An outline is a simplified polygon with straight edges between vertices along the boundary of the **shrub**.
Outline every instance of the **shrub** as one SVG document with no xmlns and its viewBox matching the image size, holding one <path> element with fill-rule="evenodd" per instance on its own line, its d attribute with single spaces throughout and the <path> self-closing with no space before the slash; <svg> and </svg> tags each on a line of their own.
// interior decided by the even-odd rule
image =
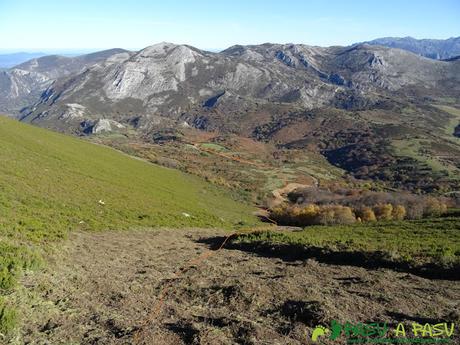
<svg viewBox="0 0 460 345">
<path fill-rule="evenodd" d="M 393 207 L 392 214 L 392 218 L 396 220 L 403 220 L 406 216 L 406 210 L 404 206 L 400 205 L 397 205 Z"/>
<path fill-rule="evenodd" d="M 269 213 L 270 218 L 278 223 L 283 224 L 287 224 L 291 222 L 292 221 L 291 216 L 291 212 L 288 206 L 284 204 L 277 206 L 270 210 L 270 215 Z"/>
<path fill-rule="evenodd" d="M 407 193 L 389 193 L 364 191 L 361 193 L 355 192 L 353 193 L 346 190 L 339 190 L 334 193 L 328 192 L 330 194 L 320 192 L 319 203 L 310 202 L 304 206 L 296 204 L 286 204 L 276 207 L 270 211 L 271 217 L 280 224 L 303 226 L 319 224 L 323 225 L 340 224 L 350 224 L 357 221 L 368 222 L 379 220 L 385 221 L 390 220 L 419 219 L 425 217 L 430 217 L 439 216 L 447 211 L 447 205 L 444 199 L 422 196 L 411 195 Z M 303 194 L 308 199 L 314 199 L 314 191 L 320 191 L 320 189 L 309 188 L 304 190 L 297 190 L 296 193 Z M 321 204 L 326 200 L 331 200 L 326 204 Z"/>
<path fill-rule="evenodd" d="M 335 224 L 335 220 L 334 216 L 335 216 L 334 210 L 330 207 L 323 207 L 318 213 L 315 217 L 313 224 L 328 225 Z"/>
<path fill-rule="evenodd" d="M 6 335 L 13 331 L 16 326 L 17 322 L 17 315 L 14 309 L 11 308 L 7 306 L 4 300 L 0 296 L 0 334 Z"/>
<path fill-rule="evenodd" d="M 0 265 L 0 291 L 3 290 L 8 290 L 12 289 L 15 285 L 16 281 L 14 274 L 7 267 L 3 267 L 3 269 Z"/>
<path fill-rule="evenodd" d="M 349 224 L 354 223 L 356 219 L 351 208 L 346 206 L 336 205 L 319 206 L 314 204 L 310 204 L 304 207 L 290 207 L 286 205 L 278 206 L 272 209 L 270 213 L 271 218 L 280 224 L 284 224 L 301 226 L 305 226 L 319 224 L 325 225 L 328 224 Z"/>
<path fill-rule="evenodd" d="M 386 204 L 380 204 L 373 206 L 373 210 L 378 221 L 379 220 L 390 220 L 392 219 L 393 205 L 388 203 Z"/>
<path fill-rule="evenodd" d="M 367 222 L 375 221 L 377 220 L 374 212 L 371 208 L 367 207 L 363 207 L 355 211 L 357 217 L 358 217 L 362 220 L 360 221 Z"/>
</svg>

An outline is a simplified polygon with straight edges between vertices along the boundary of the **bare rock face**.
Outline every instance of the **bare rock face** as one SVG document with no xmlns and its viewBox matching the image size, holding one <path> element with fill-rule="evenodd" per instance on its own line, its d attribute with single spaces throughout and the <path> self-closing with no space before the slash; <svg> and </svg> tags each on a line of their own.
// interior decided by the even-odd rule
<svg viewBox="0 0 460 345">
<path fill-rule="evenodd" d="M 70 103 L 65 105 L 68 107 L 63 111 L 63 112 L 60 117 L 60 119 L 66 120 L 67 119 L 75 119 L 82 118 L 85 116 L 86 112 L 86 107 L 76 103 Z"/>
<path fill-rule="evenodd" d="M 126 62 L 112 69 L 104 80 L 105 83 L 104 88 L 106 95 L 109 99 L 121 99 L 129 97 L 143 100 L 149 96 L 158 93 L 178 90 L 178 84 L 186 80 L 186 66 L 191 63 L 195 62 L 195 58 L 199 53 L 185 46 L 179 46 L 169 43 L 161 43 L 143 49 Z"/>
<path fill-rule="evenodd" d="M 122 129 L 126 127 L 123 125 L 113 120 L 101 119 L 97 121 L 92 130 L 92 133 L 95 134 L 103 132 L 110 132 L 115 129 Z"/>
</svg>

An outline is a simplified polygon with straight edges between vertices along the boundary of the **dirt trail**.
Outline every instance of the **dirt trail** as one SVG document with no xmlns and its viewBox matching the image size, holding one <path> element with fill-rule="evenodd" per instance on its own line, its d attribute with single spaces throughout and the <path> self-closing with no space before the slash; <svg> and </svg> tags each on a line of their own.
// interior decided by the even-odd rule
<svg viewBox="0 0 460 345">
<path fill-rule="evenodd" d="M 291 262 L 236 250 L 223 249 L 177 277 L 173 273 L 187 262 L 214 247 L 226 233 L 221 230 L 159 230 L 130 232 L 74 233 L 64 245 L 60 253 L 51 257 L 47 270 L 26 276 L 23 281 L 33 308 L 28 311 L 19 344 L 135 344 L 144 344 L 309 344 L 312 327 L 321 324 L 327 325 L 331 320 L 348 321 L 388 321 L 394 323 L 404 320 L 444 320 L 454 310 L 458 310 L 460 298 L 459 282 L 429 280 L 405 273 L 398 273 L 387 269 L 373 270 L 350 266 L 322 264 L 312 259 Z M 164 288 L 171 286 L 158 315 L 152 320 L 146 323 Z M 330 344 L 341 344 L 337 341 Z"/>
</svg>

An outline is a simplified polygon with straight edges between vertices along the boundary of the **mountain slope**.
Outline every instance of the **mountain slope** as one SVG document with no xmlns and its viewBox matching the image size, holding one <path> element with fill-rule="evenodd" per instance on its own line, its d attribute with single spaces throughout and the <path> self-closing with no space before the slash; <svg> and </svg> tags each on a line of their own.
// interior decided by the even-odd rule
<svg viewBox="0 0 460 345">
<path fill-rule="evenodd" d="M 126 51 L 121 49 L 111 49 L 109 50 L 73 57 L 68 57 L 56 55 L 45 56 L 32 59 L 5 71 L 0 71 L 0 111 L 12 114 L 17 113 L 21 108 L 34 102 L 40 95 L 55 79 L 77 73 L 84 69 L 109 58 L 114 55 L 121 54 L 130 54 Z"/>
<path fill-rule="evenodd" d="M 112 149 L 28 125 L 0 116 L 0 339 L 2 344 L 6 334 L 12 331 L 17 321 L 17 314 L 10 306 L 11 291 L 15 288 L 18 276 L 24 270 L 35 269 L 42 265 L 43 253 L 53 249 L 55 241 L 66 237 L 70 230 L 115 230 L 165 227 L 169 228 L 180 227 L 230 228 L 236 225 L 255 224 L 256 220 L 251 214 L 251 207 L 233 200 L 227 191 L 215 187 L 193 176 L 135 159 Z"/>
<path fill-rule="evenodd" d="M 78 130 L 82 124 L 106 118 L 128 124 L 135 121 L 138 126 L 147 131 L 155 127 L 163 127 L 185 122 L 199 128 L 228 128 L 241 121 L 243 117 L 250 118 L 257 107 L 267 112 L 278 112 L 281 103 L 302 109 L 310 109 L 329 106 L 351 108 L 364 105 L 373 105 L 396 91 L 402 96 L 409 92 L 421 97 L 441 93 L 446 95 L 458 93 L 456 82 L 460 81 L 460 66 L 456 63 L 430 60 L 402 50 L 366 45 L 351 47 L 338 47 L 326 48 L 297 45 L 264 44 L 257 46 L 234 46 L 220 53 L 204 52 L 192 47 L 167 43 L 160 43 L 113 62 L 104 61 L 96 64 L 79 74 L 59 79 L 45 91 L 37 102 L 22 112 L 23 120 L 63 130 Z M 203 116 L 210 111 L 221 112 L 224 116 L 203 120 Z M 445 86 L 448 80 L 454 86 Z M 242 131 L 240 127 L 232 131 Z"/>
<path fill-rule="evenodd" d="M 460 37 L 453 37 L 445 40 L 439 39 L 417 39 L 410 37 L 405 37 L 401 38 L 397 37 L 385 37 L 366 42 L 367 44 L 374 45 L 386 46 L 386 47 L 403 49 L 425 57 L 440 60 L 452 58 L 460 55 Z"/>
<path fill-rule="evenodd" d="M 0 116 L 0 204 L 0 236 L 26 237 L 38 240 L 45 238 L 61 237 L 70 229 L 119 229 L 137 227 L 156 227 L 160 226 L 181 227 L 198 226 L 202 227 L 229 226 L 240 221 L 251 221 L 250 208 L 233 200 L 224 192 L 192 176 L 137 160 L 111 149 L 20 123 Z"/>
</svg>

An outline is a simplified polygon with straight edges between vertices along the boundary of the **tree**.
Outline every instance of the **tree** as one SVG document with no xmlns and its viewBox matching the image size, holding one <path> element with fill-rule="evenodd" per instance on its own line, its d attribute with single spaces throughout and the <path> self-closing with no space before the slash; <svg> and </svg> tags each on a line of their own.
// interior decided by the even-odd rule
<svg viewBox="0 0 460 345">
<path fill-rule="evenodd" d="M 367 207 L 363 207 L 355 211 L 357 217 L 359 217 L 362 221 L 363 222 L 368 222 L 375 221 L 377 220 L 374 212 L 371 208 Z"/>
<path fill-rule="evenodd" d="M 392 215 L 393 219 L 398 220 L 403 220 L 406 216 L 406 210 L 404 206 L 402 205 L 397 205 L 393 208 Z"/>
<path fill-rule="evenodd" d="M 380 204 L 373 206 L 373 210 L 378 221 L 379 220 L 391 220 L 392 218 L 393 207 L 392 204 L 386 203 L 388 204 Z"/>
<path fill-rule="evenodd" d="M 351 208 L 349 207 L 338 205 L 330 205 L 321 207 L 319 211 L 314 220 L 315 224 L 329 225 L 336 224 L 351 224 L 356 222 L 356 218 Z"/>
<path fill-rule="evenodd" d="M 424 209 L 423 214 L 425 217 L 434 216 L 439 216 L 444 213 L 446 212 L 447 208 L 446 204 L 440 201 L 440 200 L 433 197 L 429 197 L 426 201 Z"/>
</svg>

